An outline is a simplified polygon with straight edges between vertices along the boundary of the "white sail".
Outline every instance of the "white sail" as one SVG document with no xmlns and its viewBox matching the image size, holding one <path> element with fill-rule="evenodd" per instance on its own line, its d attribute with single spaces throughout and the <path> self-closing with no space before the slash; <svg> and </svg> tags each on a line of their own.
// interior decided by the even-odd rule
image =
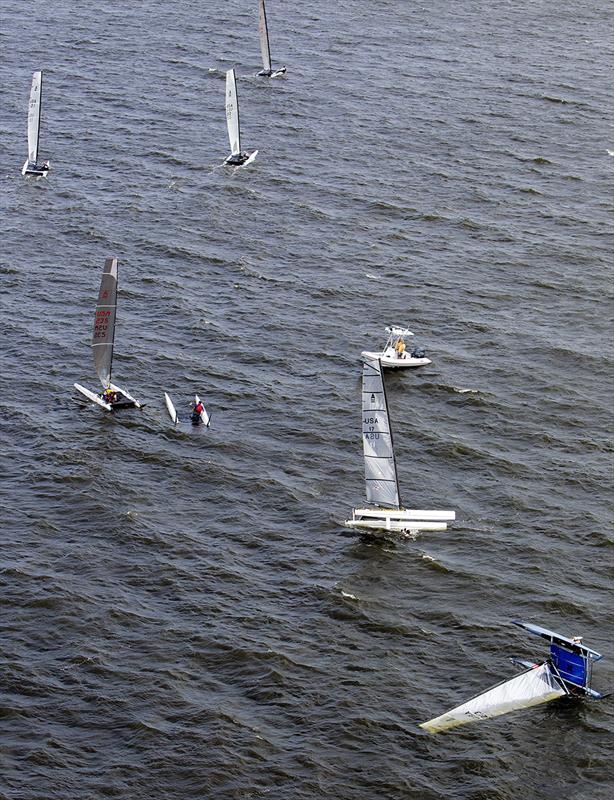
<svg viewBox="0 0 614 800">
<path fill-rule="evenodd" d="M 240 138 L 239 113 L 235 73 L 234 69 L 231 69 L 226 72 L 226 112 L 228 132 L 232 156 L 241 153 Z"/>
<path fill-rule="evenodd" d="M 41 111 L 42 81 L 42 71 L 33 72 L 28 111 L 28 158 L 30 162 L 36 163 L 38 156 L 38 151 Z"/>
<path fill-rule="evenodd" d="M 378 359 L 364 361 L 362 385 L 362 430 L 367 502 L 381 506 L 395 508 L 400 508 L 400 499 L 394 454 L 392 434 L 390 426 L 385 389 L 382 376 L 381 365 Z"/>
<path fill-rule="evenodd" d="M 478 695 L 467 702 L 442 715 L 420 725 L 420 727 L 432 733 L 443 731 L 475 721 L 491 718 L 516 710 L 548 702 L 567 694 L 553 674 L 548 664 L 544 663 L 539 668 L 532 668 Z"/>
<path fill-rule="evenodd" d="M 117 294 L 117 280 L 118 260 L 114 258 L 106 259 L 96 307 L 92 344 L 95 369 L 104 388 L 109 388 L 111 379 L 116 312 Z"/>
<path fill-rule="evenodd" d="M 269 40 L 265 6 L 264 0 L 259 0 L 259 36 L 263 67 L 264 71 L 269 72 L 271 71 L 271 61 Z"/>
</svg>

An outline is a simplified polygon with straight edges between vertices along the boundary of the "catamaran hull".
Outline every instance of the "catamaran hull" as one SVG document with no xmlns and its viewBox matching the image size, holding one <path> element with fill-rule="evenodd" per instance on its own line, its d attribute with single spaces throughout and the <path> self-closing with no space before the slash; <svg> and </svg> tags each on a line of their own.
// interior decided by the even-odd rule
<svg viewBox="0 0 614 800">
<path fill-rule="evenodd" d="M 276 70 L 262 70 L 257 73 L 257 76 L 272 78 L 280 77 L 286 74 L 286 66 L 283 67 Z"/>
<path fill-rule="evenodd" d="M 106 403 L 101 396 L 89 390 L 77 383 L 74 383 L 74 387 L 83 395 L 88 399 L 108 411 L 125 408 L 133 408 L 131 407 L 141 408 L 140 403 L 133 398 L 128 392 L 113 384 L 110 384 L 110 388 L 115 392 L 120 395 L 120 399 L 112 404 Z"/>
<path fill-rule="evenodd" d="M 178 423 L 178 416 L 176 410 L 172 401 L 170 397 L 167 393 L 164 393 L 166 407 L 170 417 L 173 423 L 176 424 Z"/>
<path fill-rule="evenodd" d="M 259 151 L 255 149 L 249 156 L 245 161 L 240 164 L 235 164 L 231 163 L 231 159 L 234 158 L 232 154 L 224 160 L 223 164 L 227 166 L 231 166 L 237 168 L 244 167 L 252 163 L 255 159 Z"/>
<path fill-rule="evenodd" d="M 199 413 L 200 422 L 209 428 L 210 422 L 210 416 L 207 412 L 203 404 L 203 411 Z M 197 405 L 201 402 L 199 396 L 195 394 L 194 401 L 195 405 Z M 199 424 L 198 422 L 195 424 Z"/>
<path fill-rule="evenodd" d="M 47 177 L 49 166 L 40 167 L 30 167 L 31 162 L 27 158 L 22 168 L 22 175 L 32 177 Z"/>
<path fill-rule="evenodd" d="M 371 508 L 359 508 L 353 510 L 352 518 L 345 522 L 346 527 L 370 530 L 377 530 L 397 532 L 442 531 L 447 530 L 447 522 L 455 520 L 455 511 Z"/>
<path fill-rule="evenodd" d="M 409 354 L 405 353 L 403 356 L 399 357 L 393 349 L 379 353 L 364 351 L 360 354 L 363 361 L 366 360 L 379 359 L 383 367 L 391 369 L 408 368 L 414 368 L 427 365 L 433 362 L 426 357 L 420 358 L 413 357 Z"/>
</svg>

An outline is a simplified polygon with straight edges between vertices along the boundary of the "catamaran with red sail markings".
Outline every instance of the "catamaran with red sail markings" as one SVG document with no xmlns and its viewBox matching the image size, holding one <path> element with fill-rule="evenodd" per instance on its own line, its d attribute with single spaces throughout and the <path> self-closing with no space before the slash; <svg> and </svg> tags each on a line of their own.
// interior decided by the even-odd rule
<svg viewBox="0 0 614 800">
<path fill-rule="evenodd" d="M 104 390 L 99 395 L 75 382 L 74 387 L 84 396 L 108 411 L 124 408 L 136 407 L 140 408 L 141 404 L 124 389 L 112 383 L 112 370 L 117 303 L 118 258 L 108 258 L 105 262 L 95 314 L 92 344 L 94 366 Z"/>
</svg>

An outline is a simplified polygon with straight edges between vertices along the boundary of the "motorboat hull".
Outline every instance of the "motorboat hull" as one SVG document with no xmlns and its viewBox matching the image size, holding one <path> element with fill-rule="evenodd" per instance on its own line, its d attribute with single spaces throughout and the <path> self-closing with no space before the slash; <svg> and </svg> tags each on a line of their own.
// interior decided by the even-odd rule
<svg viewBox="0 0 614 800">
<path fill-rule="evenodd" d="M 390 369 L 409 368 L 414 368 L 431 364 L 431 360 L 425 357 L 419 358 L 414 357 L 407 353 L 405 353 L 400 357 L 393 348 L 390 348 L 380 353 L 365 351 L 361 353 L 362 360 L 369 359 L 379 359 L 383 367 Z"/>
</svg>

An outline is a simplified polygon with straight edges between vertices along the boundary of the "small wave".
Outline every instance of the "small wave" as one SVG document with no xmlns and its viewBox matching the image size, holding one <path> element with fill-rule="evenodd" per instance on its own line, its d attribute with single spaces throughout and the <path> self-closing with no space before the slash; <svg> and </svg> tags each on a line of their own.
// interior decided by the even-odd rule
<svg viewBox="0 0 614 800">
<path fill-rule="evenodd" d="M 358 600 L 358 598 L 354 595 L 350 593 L 340 590 L 343 597 L 353 600 Z"/>
</svg>

